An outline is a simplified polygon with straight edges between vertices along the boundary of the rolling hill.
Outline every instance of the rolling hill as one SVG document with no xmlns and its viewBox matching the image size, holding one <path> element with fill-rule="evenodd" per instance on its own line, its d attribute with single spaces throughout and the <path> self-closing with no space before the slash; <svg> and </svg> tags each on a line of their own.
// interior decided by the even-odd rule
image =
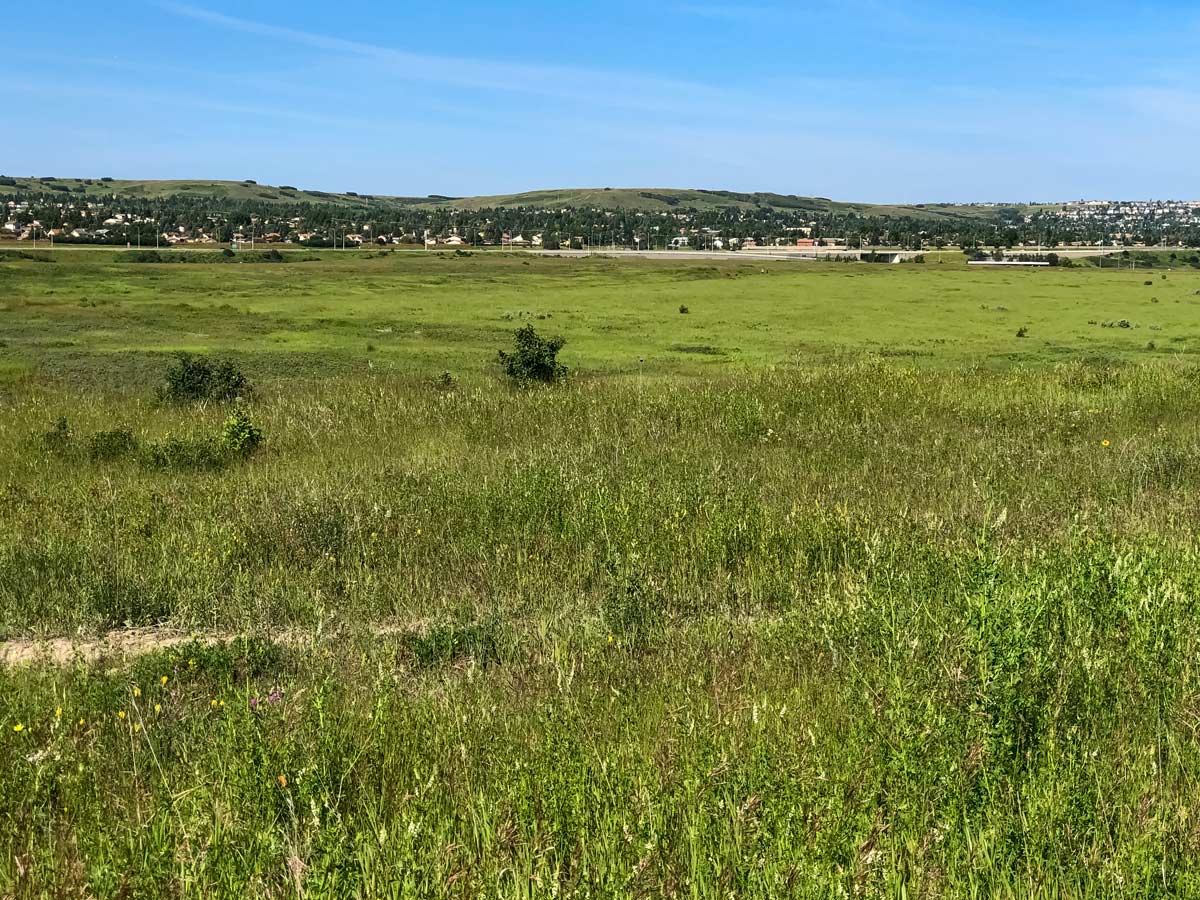
<svg viewBox="0 0 1200 900">
<path fill-rule="evenodd" d="M 582 188 L 532 191 L 523 193 L 467 197 L 430 196 L 408 197 L 329 192 L 260 184 L 250 181 L 194 180 L 137 180 L 93 178 L 0 177 L 0 194 L 28 191 L 43 191 L 123 198 L 162 199 L 173 195 L 275 203 L 334 203 L 358 208 L 381 204 L 430 209 L 481 210 L 491 208 L 591 208 L 653 212 L 677 209 L 715 210 L 731 208 L 889 216 L 910 216 L 923 219 L 979 218 L 994 215 L 996 207 L 944 204 L 893 205 L 838 202 L 825 198 L 765 193 L 748 193 L 718 190 L 664 188 Z"/>
</svg>

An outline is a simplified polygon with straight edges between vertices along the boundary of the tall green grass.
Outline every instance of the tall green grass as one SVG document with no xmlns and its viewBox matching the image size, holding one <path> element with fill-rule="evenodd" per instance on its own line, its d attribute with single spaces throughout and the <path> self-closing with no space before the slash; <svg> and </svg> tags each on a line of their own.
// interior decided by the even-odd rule
<svg viewBox="0 0 1200 900">
<path fill-rule="evenodd" d="M 139 442 L 217 431 L 228 411 L 30 384 L 12 392 L 0 424 L 0 629 L 7 638 L 98 633 L 130 624 L 248 636 L 213 646 L 197 643 L 140 657 L 6 670 L 0 683 L 0 896 L 596 897 L 1154 897 L 1197 894 L 1197 727 L 1200 722 L 1200 582 L 1197 370 L 1179 366 L 1079 364 L 1010 372 L 930 371 L 863 363 L 683 379 L 577 380 L 561 388 L 520 391 L 482 380 L 449 388 L 388 376 L 266 383 L 248 409 L 267 437 L 255 456 L 219 470 L 149 468 L 132 459 L 65 459 L 38 438 L 64 414 L 80 434 L 128 427 Z"/>
</svg>

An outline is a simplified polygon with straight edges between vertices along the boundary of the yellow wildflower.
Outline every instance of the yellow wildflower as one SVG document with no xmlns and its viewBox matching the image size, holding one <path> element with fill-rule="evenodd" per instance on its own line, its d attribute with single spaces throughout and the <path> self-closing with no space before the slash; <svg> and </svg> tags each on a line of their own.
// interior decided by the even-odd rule
<svg viewBox="0 0 1200 900">
<path fill-rule="evenodd" d="M 157 713 L 161 713 L 161 708 L 162 710 L 161 704 L 156 703 L 154 707 L 155 712 Z"/>
<path fill-rule="evenodd" d="M 126 711 L 122 710 L 118 712 L 118 718 L 121 720 L 125 720 L 126 716 Z"/>
<path fill-rule="evenodd" d="M 56 718 L 61 718 L 62 714 L 63 711 L 61 706 L 60 706 L 56 708 L 55 714 Z"/>
<path fill-rule="evenodd" d="M 140 687 L 135 686 L 133 691 L 133 695 L 136 699 L 141 696 L 141 692 Z"/>
<path fill-rule="evenodd" d="M 211 702 L 211 707 L 215 709 L 216 707 L 217 709 L 218 702 L 215 698 Z"/>
<path fill-rule="evenodd" d="M 19 733 L 23 731 L 25 726 L 21 723 L 18 723 L 13 726 L 13 731 Z"/>
<path fill-rule="evenodd" d="M 141 729 L 141 725 L 139 724 L 135 724 L 134 727 L 134 733 L 138 733 Z"/>
<path fill-rule="evenodd" d="M 160 680 L 160 683 L 164 686 L 168 683 L 169 679 L 167 675 L 163 675 Z"/>
<path fill-rule="evenodd" d="M 278 776 L 277 780 L 279 784 L 282 788 L 286 788 L 288 783 L 287 779 L 285 775 L 282 774 Z"/>
</svg>

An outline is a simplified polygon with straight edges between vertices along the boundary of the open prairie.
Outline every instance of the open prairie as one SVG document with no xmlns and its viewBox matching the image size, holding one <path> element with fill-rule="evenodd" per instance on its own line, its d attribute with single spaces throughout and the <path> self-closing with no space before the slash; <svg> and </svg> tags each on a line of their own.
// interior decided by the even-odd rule
<svg viewBox="0 0 1200 900">
<path fill-rule="evenodd" d="M 1200 544 L 1200 274 L 1192 268 L 968 270 L 959 254 L 901 266 L 731 260 L 699 263 L 371 253 L 299 254 L 274 263 L 201 255 L 148 264 L 125 252 L 61 251 L 0 255 L 0 897 L 1162 897 L 1200 894 Z M 497 355 L 525 325 L 564 338 L 565 383 L 523 388 L 508 384 Z M 179 350 L 227 360 L 253 385 L 238 401 L 173 399 L 162 392 Z"/>
</svg>

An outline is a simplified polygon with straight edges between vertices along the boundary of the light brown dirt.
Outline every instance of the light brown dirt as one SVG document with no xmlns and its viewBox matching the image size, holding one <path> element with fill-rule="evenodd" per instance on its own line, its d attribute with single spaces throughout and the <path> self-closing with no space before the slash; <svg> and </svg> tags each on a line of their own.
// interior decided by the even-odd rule
<svg viewBox="0 0 1200 900">
<path fill-rule="evenodd" d="M 230 640 L 233 635 L 201 634 L 186 634 L 158 628 L 150 627 L 113 631 L 99 638 L 74 638 L 22 639 L 0 642 L 0 667 L 16 667 L 34 665 L 53 665 L 62 666 L 111 658 L 115 662 L 194 641 L 208 646 Z"/>
</svg>

